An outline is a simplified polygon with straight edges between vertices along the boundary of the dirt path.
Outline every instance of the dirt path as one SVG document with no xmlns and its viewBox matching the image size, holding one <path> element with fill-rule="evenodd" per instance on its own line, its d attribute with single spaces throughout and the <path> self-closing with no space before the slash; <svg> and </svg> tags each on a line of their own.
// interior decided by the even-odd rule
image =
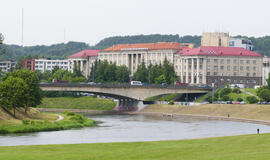
<svg viewBox="0 0 270 160">
<path fill-rule="evenodd" d="M 65 118 L 61 115 L 58 115 L 59 118 L 56 120 L 55 121 L 55 122 L 63 120 Z"/>
</svg>

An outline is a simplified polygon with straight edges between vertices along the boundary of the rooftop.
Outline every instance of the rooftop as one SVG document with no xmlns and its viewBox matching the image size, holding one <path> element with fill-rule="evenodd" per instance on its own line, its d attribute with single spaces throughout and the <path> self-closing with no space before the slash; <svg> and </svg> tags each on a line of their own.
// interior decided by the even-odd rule
<svg viewBox="0 0 270 160">
<path fill-rule="evenodd" d="M 237 47 L 216 47 L 200 46 L 202 47 L 194 48 L 186 48 L 180 51 L 176 52 L 177 53 L 184 56 L 202 55 L 209 56 L 247 56 L 264 57 L 256 52 L 248 50 L 243 48 Z"/>
<path fill-rule="evenodd" d="M 98 56 L 98 53 L 101 51 L 99 50 L 85 50 L 78 52 L 68 57 L 69 58 L 86 58 L 90 56 Z"/>
<path fill-rule="evenodd" d="M 115 45 L 104 50 L 102 51 L 115 51 L 132 50 L 161 50 L 168 49 L 179 50 L 186 46 L 188 46 L 188 44 L 183 44 L 175 42 L 158 42 L 156 43 L 148 43 L 130 44 L 121 44 Z"/>
</svg>

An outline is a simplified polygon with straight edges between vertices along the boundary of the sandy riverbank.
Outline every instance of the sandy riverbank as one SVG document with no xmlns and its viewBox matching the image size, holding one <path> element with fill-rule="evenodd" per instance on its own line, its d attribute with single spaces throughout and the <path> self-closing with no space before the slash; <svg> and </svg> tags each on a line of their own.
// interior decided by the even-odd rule
<svg viewBox="0 0 270 160">
<path fill-rule="evenodd" d="M 173 115 L 173 117 L 191 117 L 203 119 L 216 120 L 224 120 L 244 122 L 270 125 L 270 105 L 253 105 L 249 104 L 245 105 L 241 105 L 219 104 L 211 104 L 195 106 L 190 106 L 168 105 L 161 105 L 153 104 L 155 105 L 150 105 L 144 109 L 139 112 L 133 113 L 131 114 L 138 114 L 158 116 L 164 116 L 169 115 L 169 116 Z"/>
</svg>

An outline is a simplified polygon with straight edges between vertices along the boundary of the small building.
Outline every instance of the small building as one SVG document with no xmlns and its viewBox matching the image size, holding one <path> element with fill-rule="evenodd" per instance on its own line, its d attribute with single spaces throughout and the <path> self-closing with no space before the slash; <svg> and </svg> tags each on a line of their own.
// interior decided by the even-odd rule
<svg viewBox="0 0 270 160">
<path fill-rule="evenodd" d="M 243 38 L 230 38 L 229 45 L 231 47 L 239 47 L 244 48 L 248 50 L 251 50 L 252 51 L 254 47 L 251 40 Z"/>
<path fill-rule="evenodd" d="M 68 60 L 59 60 L 43 59 L 35 59 L 35 70 L 40 70 L 38 71 L 44 72 L 48 70 L 50 71 L 56 66 L 57 66 L 62 70 L 68 70 L 68 69 L 70 65 Z"/>
<path fill-rule="evenodd" d="M 68 62 L 70 65 L 71 66 L 67 69 L 71 72 L 73 72 L 74 68 L 77 67 L 79 68 L 82 73 L 87 79 L 90 75 L 92 64 L 96 61 L 98 57 L 98 52 L 99 54 L 100 50 L 83 50 L 68 57 Z"/>
<path fill-rule="evenodd" d="M 16 66 L 16 62 L 15 61 L 7 60 L 2 60 L 4 61 L 0 61 L 0 70 L 3 72 L 10 72 L 14 70 Z"/>
<path fill-rule="evenodd" d="M 218 32 L 204 32 L 201 39 L 201 46 L 206 46 L 221 47 L 221 46 L 224 47 L 228 47 L 229 45 L 229 40 L 230 38 L 228 33 Z"/>
<path fill-rule="evenodd" d="M 266 78 L 267 80 L 269 78 L 270 68 L 270 57 L 265 56 L 264 58 L 263 56 L 263 67 L 262 71 L 263 69 L 262 81 L 262 85 L 266 86 L 267 84 Z"/>
<path fill-rule="evenodd" d="M 29 70 L 34 71 L 35 69 L 35 60 L 33 59 L 31 60 L 23 60 L 23 68 L 28 68 Z"/>
</svg>

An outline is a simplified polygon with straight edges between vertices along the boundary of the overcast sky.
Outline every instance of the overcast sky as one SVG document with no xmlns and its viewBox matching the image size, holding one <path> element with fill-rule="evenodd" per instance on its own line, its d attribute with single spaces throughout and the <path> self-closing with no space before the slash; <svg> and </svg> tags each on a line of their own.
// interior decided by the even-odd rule
<svg viewBox="0 0 270 160">
<path fill-rule="evenodd" d="M 5 37 L 5 43 L 10 44 L 21 44 L 22 8 L 24 8 L 24 45 L 47 45 L 64 42 L 64 40 L 69 41 L 77 41 L 89 43 L 91 45 L 95 44 L 105 37 L 121 35 L 154 34 L 170 34 L 189 35 L 200 35 L 205 31 L 219 31 L 228 32 L 232 35 L 262 36 L 269 35 L 270 27 L 270 0 L 171 0 L 1 0 L 0 11 L 0 31 Z"/>
</svg>

